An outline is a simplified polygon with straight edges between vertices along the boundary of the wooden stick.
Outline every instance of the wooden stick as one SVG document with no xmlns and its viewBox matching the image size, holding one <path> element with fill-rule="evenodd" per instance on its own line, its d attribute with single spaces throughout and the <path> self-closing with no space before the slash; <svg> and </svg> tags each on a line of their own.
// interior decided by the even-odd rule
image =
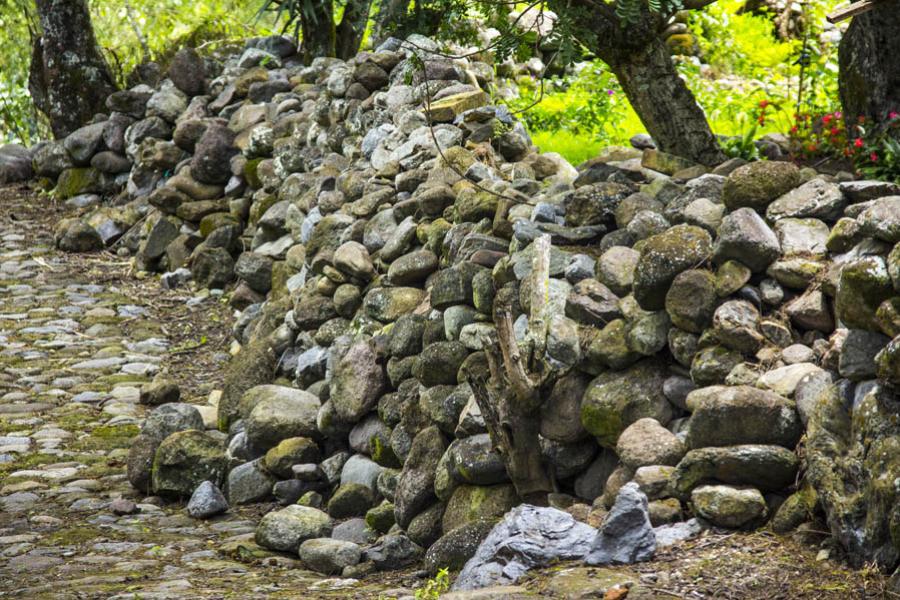
<svg viewBox="0 0 900 600">
<path fill-rule="evenodd" d="M 867 12 L 873 9 L 882 0 L 860 0 L 845 7 L 838 9 L 825 17 L 832 25 Z"/>
</svg>

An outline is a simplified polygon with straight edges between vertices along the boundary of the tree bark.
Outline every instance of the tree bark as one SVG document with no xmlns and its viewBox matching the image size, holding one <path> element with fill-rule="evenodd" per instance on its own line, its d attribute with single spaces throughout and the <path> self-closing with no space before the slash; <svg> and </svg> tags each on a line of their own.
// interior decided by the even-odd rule
<svg viewBox="0 0 900 600">
<path fill-rule="evenodd" d="M 341 21 L 337 26 L 336 35 L 336 52 L 338 57 L 347 60 L 353 57 L 359 50 L 368 20 L 371 0 L 348 0 Z"/>
<path fill-rule="evenodd" d="M 409 4 L 409 0 L 382 0 L 379 7 L 372 33 L 372 37 L 376 45 L 395 34 L 399 29 L 399 25 L 405 22 Z"/>
<path fill-rule="evenodd" d="M 897 58 L 900 54 L 900 1 L 890 0 L 879 4 L 867 13 L 854 17 L 840 44 L 839 53 L 839 87 L 842 106 L 847 124 L 853 126 L 861 115 L 869 122 L 877 126 L 886 122 L 889 112 L 900 111 L 900 62 Z M 855 128 L 849 127 L 850 135 L 855 134 Z"/>
<path fill-rule="evenodd" d="M 649 133 L 660 150 L 685 157 L 704 165 L 715 165 L 724 161 L 725 157 L 718 145 L 703 111 L 697 103 L 693 95 L 676 71 L 667 47 L 661 38 L 655 36 L 641 51 L 608 63 L 617 77 L 626 95 Z"/>
<path fill-rule="evenodd" d="M 611 68 L 639 117 L 660 150 L 681 156 L 707 166 L 723 162 L 726 158 L 720 149 L 703 111 L 675 68 L 669 50 L 659 32 L 665 20 L 645 8 L 638 22 L 623 26 L 609 5 L 599 5 L 589 0 L 581 0 L 591 21 L 585 27 L 593 34 L 583 42 Z"/>
<path fill-rule="evenodd" d="M 555 490 L 554 479 L 541 451 L 539 432 L 540 426 L 540 408 L 547 391 L 555 378 L 556 372 L 543 363 L 547 331 L 546 304 L 549 286 L 550 236 L 541 236 L 534 243 L 534 258 L 532 271 L 531 310 L 526 345 L 528 350 L 524 357 L 515 336 L 510 301 L 499 293 L 495 315 L 496 337 L 487 343 L 485 349 L 490 377 L 486 380 L 474 369 L 467 372 L 467 377 L 495 448 L 503 459 L 508 474 L 522 500 L 530 504 L 547 505 L 547 495 Z"/>
<path fill-rule="evenodd" d="M 86 0 L 35 0 L 43 36 L 35 38 L 29 76 L 29 89 L 36 107 L 48 117 L 55 138 L 64 137 L 90 120 L 95 114 L 105 111 L 105 99 L 117 89 L 112 74 L 96 43 Z"/>
<path fill-rule="evenodd" d="M 321 0 L 308 3 L 312 10 L 301 10 L 302 52 L 304 60 L 308 65 L 317 56 L 336 57 L 336 29 L 334 23 L 333 4 L 332 0 Z"/>
</svg>

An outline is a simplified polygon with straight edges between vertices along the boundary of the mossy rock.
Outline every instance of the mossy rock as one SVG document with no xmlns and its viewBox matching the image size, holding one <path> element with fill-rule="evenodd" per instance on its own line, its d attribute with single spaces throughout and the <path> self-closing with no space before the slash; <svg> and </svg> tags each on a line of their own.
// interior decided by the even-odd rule
<svg viewBox="0 0 900 600">
<path fill-rule="evenodd" d="M 650 237 L 645 240 L 636 266 L 633 287 L 634 297 L 643 309 L 652 311 L 661 310 L 665 307 L 665 297 L 675 277 L 681 272 L 701 266 L 710 257 L 712 250 L 712 240 L 709 233 L 704 229 L 689 225 L 677 225 L 662 233 Z"/>
<path fill-rule="evenodd" d="M 477 486 L 465 485 L 457 487 L 447 503 L 442 522 L 444 532 L 448 532 L 466 524 L 482 519 L 494 519 L 499 518 L 520 503 L 519 499 L 514 487 L 510 483 L 491 486 Z"/>
<path fill-rule="evenodd" d="M 371 509 L 366 513 L 365 518 L 366 525 L 372 530 L 382 534 L 386 533 L 395 525 L 394 504 L 385 502 Z"/>
<path fill-rule="evenodd" d="M 224 453 L 225 449 L 223 441 L 208 433 L 197 430 L 188 430 L 169 435 L 157 448 L 152 467 L 152 487 L 155 494 L 183 497 L 188 497 L 204 481 L 210 481 L 220 487 L 227 468 L 227 460 Z"/>
<path fill-rule="evenodd" d="M 802 178 L 799 168 L 790 162 L 772 161 L 756 161 L 740 167 L 731 173 L 727 179 L 723 188 L 723 201 L 727 208 L 732 211 L 742 207 L 748 207 L 757 210 L 764 210 L 772 201 L 802 184 Z"/>
<path fill-rule="evenodd" d="M 104 188 L 104 178 L 102 173 L 96 169 L 92 168 L 71 168 L 63 170 L 59 177 L 54 191 L 56 196 L 60 199 L 68 199 L 81 194 L 90 193 L 101 193 Z"/>
<path fill-rule="evenodd" d="M 835 305 L 837 316 L 846 327 L 874 331 L 879 331 L 876 313 L 881 303 L 893 296 L 895 292 L 884 259 L 878 256 L 868 256 L 846 265 L 841 271 L 836 297 Z"/>
<path fill-rule="evenodd" d="M 222 227 L 232 225 L 240 225 L 238 219 L 229 213 L 221 212 L 205 215 L 200 222 L 199 230 L 202 237 L 206 238 L 214 231 Z"/>
<path fill-rule="evenodd" d="M 602 373 L 589 384 L 582 401 L 581 416 L 582 424 L 586 430 L 596 437 L 601 445 L 608 448 L 614 448 L 620 434 L 630 425 L 642 418 L 650 417 L 655 419 L 665 426 L 673 416 L 672 406 L 662 393 L 663 383 L 669 374 L 665 365 L 653 359 L 645 359 L 624 371 Z"/>
</svg>

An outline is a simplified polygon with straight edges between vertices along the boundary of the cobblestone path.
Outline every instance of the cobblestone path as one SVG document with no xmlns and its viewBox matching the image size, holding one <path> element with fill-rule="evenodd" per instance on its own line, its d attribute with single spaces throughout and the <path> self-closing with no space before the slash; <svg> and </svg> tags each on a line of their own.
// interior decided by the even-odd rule
<svg viewBox="0 0 900 600">
<path fill-rule="evenodd" d="M 86 258 L 57 254 L 52 248 L 52 228 L 23 205 L 27 196 L 0 193 L 0 233 L 0 597 L 55 598 L 285 598 L 346 597 L 377 598 L 380 592 L 355 582 L 341 582 L 301 570 L 296 560 L 263 552 L 250 541 L 263 506 L 242 509 L 205 522 L 189 518 L 183 506 L 141 496 L 128 483 L 124 469 L 130 441 L 139 429 L 145 408 L 138 403 L 139 386 L 163 368 L 181 381 L 184 400 L 197 404 L 211 429 L 216 411 L 208 400 L 227 357 L 228 312 L 216 298 L 194 296 L 192 291 L 163 291 L 157 279 L 138 280 L 126 274 L 127 265 L 109 253 Z"/>
</svg>

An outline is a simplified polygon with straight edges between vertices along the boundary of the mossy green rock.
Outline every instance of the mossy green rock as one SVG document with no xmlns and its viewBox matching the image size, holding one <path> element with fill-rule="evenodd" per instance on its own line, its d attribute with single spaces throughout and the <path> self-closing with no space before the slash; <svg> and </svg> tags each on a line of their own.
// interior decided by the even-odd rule
<svg viewBox="0 0 900 600">
<path fill-rule="evenodd" d="M 510 483 L 491 486 L 475 486 L 465 485 L 457 487 L 450 498 L 443 516 L 443 531 L 448 532 L 466 524 L 482 519 L 494 519 L 502 517 L 505 513 L 519 504 L 519 499 L 514 487 Z"/>
<path fill-rule="evenodd" d="M 645 240 L 636 266 L 633 287 L 634 297 L 645 310 L 659 311 L 665 307 L 665 297 L 674 279 L 679 273 L 702 265 L 710 256 L 712 249 L 712 240 L 709 233 L 704 229 L 689 225 L 677 225 L 662 233 L 650 237 Z"/>
<path fill-rule="evenodd" d="M 732 350 L 720 345 L 713 345 L 702 349 L 695 354 L 690 365 L 691 379 L 698 385 L 712 385 L 722 383 L 733 368 L 743 361 L 743 357 L 740 352 Z"/>
<path fill-rule="evenodd" d="M 389 323 L 395 321 L 401 316 L 412 312 L 423 300 L 425 292 L 413 287 L 378 287 L 371 290 L 365 297 L 362 305 L 368 316 L 384 323 Z"/>
<path fill-rule="evenodd" d="M 900 336 L 893 339 L 889 344 L 876 355 L 877 374 L 880 379 L 886 382 L 891 387 L 900 391 Z"/>
<path fill-rule="evenodd" d="M 382 534 L 386 533 L 395 525 L 394 504 L 385 502 L 371 509 L 366 513 L 365 518 L 366 525 L 372 530 Z"/>
<path fill-rule="evenodd" d="M 225 212 L 219 212 L 206 215 L 200 220 L 199 230 L 202 237 L 206 238 L 214 231 L 224 226 L 235 225 L 239 225 L 238 221 L 232 214 Z"/>
<path fill-rule="evenodd" d="M 343 483 L 337 490 L 329 501 L 327 508 L 328 514 L 335 518 L 340 519 L 359 516 L 364 516 L 374 501 L 374 491 L 368 486 L 358 483 Z"/>
<path fill-rule="evenodd" d="M 317 463 L 320 459 L 320 453 L 318 445 L 311 439 L 306 437 L 294 437 L 283 440 L 265 454 L 264 461 L 265 470 L 284 479 L 293 477 L 291 467 L 296 464 Z"/>
<path fill-rule="evenodd" d="M 800 461 L 794 452 L 780 446 L 768 445 L 738 445 L 726 447 L 710 447 L 691 450 L 681 459 L 671 477 L 670 486 L 673 492 L 682 499 L 687 499 L 691 491 L 702 482 L 713 481 L 737 485 L 751 485 L 765 491 L 777 491 L 787 488 L 794 482 Z"/>
<path fill-rule="evenodd" d="M 814 517 L 818 499 L 814 489 L 807 485 L 800 490 L 790 495 L 777 510 L 771 521 L 771 528 L 777 533 L 787 533 L 795 529 L 801 524 L 810 520 Z"/>
<path fill-rule="evenodd" d="M 731 173 L 725 183 L 723 190 L 723 200 L 728 210 L 733 210 L 743 207 L 748 207 L 757 210 L 764 210 L 774 200 L 802 184 L 801 171 L 793 164 L 789 162 L 771 161 L 757 161 L 740 167 Z"/>
<path fill-rule="evenodd" d="M 152 467 L 152 487 L 155 494 L 188 497 L 204 481 L 210 481 L 220 487 L 227 468 L 227 461 L 225 457 L 223 440 L 198 430 L 188 430 L 169 435 L 157 448 Z"/>
<path fill-rule="evenodd" d="M 718 301 L 716 290 L 716 279 L 711 272 L 704 270 L 689 270 L 679 274 L 674 280 L 666 296 L 665 303 L 665 309 L 674 325 L 686 331 L 699 334 L 710 324 Z"/>
<path fill-rule="evenodd" d="M 720 485 L 707 485 L 696 488 L 690 497 L 695 513 L 717 526 L 729 528 L 749 528 L 761 522 L 767 515 L 767 506 L 761 492 L 753 488 L 737 488 Z"/>
<path fill-rule="evenodd" d="M 497 523 L 497 519 L 491 518 L 481 518 L 467 523 L 446 533 L 428 548 L 425 558 L 425 567 L 429 574 L 434 575 L 441 569 L 447 569 L 454 572 L 461 570 L 467 561 L 473 556 L 482 542 Z"/>
<path fill-rule="evenodd" d="M 664 425 L 670 421 L 673 415 L 672 407 L 662 392 L 664 382 L 668 375 L 668 371 L 662 363 L 651 359 L 646 359 L 623 371 L 602 373 L 589 384 L 582 401 L 581 414 L 582 424 L 586 430 L 596 437 L 602 446 L 614 449 L 620 434 L 631 424 L 642 418 L 649 417 L 655 419 Z"/>
<path fill-rule="evenodd" d="M 841 271 L 836 297 L 835 305 L 837 316 L 846 327 L 874 331 L 879 331 L 876 313 L 881 303 L 895 294 L 884 258 L 877 256 L 868 256 L 846 265 Z"/>
<path fill-rule="evenodd" d="M 825 513 L 831 531 L 847 552 L 848 562 L 857 568 L 868 562 L 875 562 L 884 567 L 893 568 L 900 556 L 900 494 L 896 483 L 900 478 L 900 424 L 896 396 L 884 388 L 874 387 L 853 407 L 852 415 L 848 413 L 843 395 L 836 386 L 828 386 L 819 393 L 814 401 L 807 428 L 806 479 L 812 486 Z"/>
<path fill-rule="evenodd" d="M 96 169 L 92 168 L 70 168 L 62 171 L 59 176 L 55 190 L 55 195 L 60 199 L 65 200 L 81 194 L 90 193 L 99 193 L 103 191 L 104 185 L 104 178 L 102 173 Z"/>
</svg>

